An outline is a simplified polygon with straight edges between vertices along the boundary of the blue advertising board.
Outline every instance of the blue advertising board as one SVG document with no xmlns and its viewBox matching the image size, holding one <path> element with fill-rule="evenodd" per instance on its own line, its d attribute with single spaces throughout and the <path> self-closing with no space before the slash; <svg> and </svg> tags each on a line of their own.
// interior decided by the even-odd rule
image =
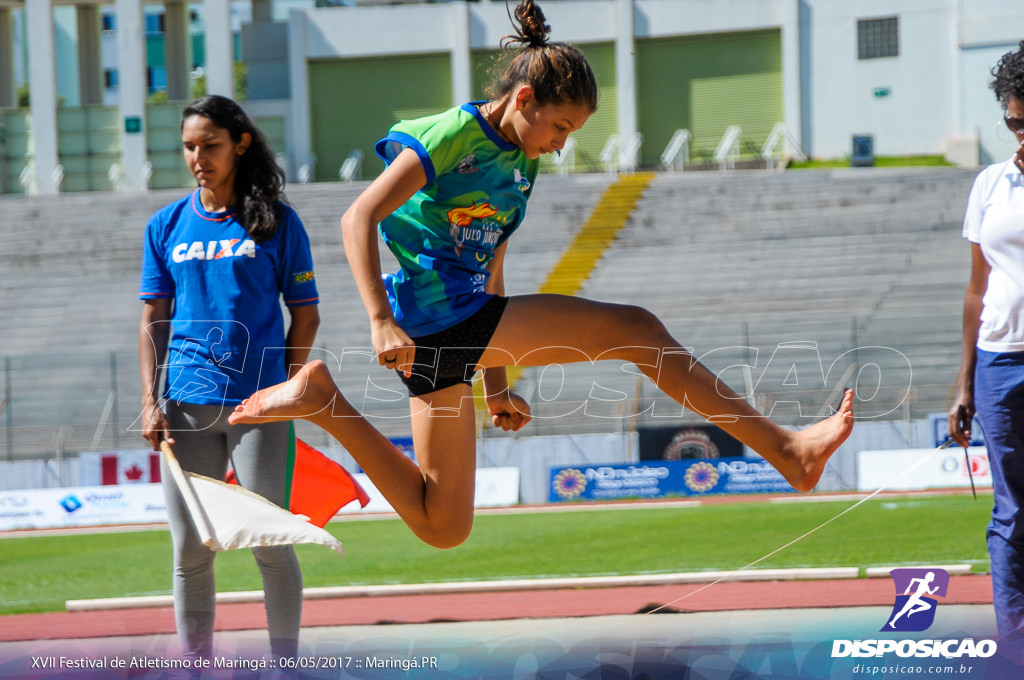
<svg viewBox="0 0 1024 680">
<path fill-rule="evenodd" d="M 761 459 L 735 457 L 730 458 L 651 461 L 637 464 L 570 467 L 551 467 L 550 502 L 585 500 L 645 499 L 678 496 L 699 496 L 713 494 L 786 493 L 795 491 L 771 464 Z"/>
</svg>

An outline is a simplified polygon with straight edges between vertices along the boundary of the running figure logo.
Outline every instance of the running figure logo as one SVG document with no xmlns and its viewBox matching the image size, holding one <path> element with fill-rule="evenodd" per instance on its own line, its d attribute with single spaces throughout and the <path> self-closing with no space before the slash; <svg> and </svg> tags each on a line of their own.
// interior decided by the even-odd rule
<svg viewBox="0 0 1024 680">
<path fill-rule="evenodd" d="M 920 632 L 925 630 L 932 625 L 937 607 L 935 596 L 945 598 L 949 583 L 949 573 L 939 568 L 903 568 L 890 570 L 890 575 L 893 579 L 897 593 L 892 611 L 882 631 Z"/>
</svg>

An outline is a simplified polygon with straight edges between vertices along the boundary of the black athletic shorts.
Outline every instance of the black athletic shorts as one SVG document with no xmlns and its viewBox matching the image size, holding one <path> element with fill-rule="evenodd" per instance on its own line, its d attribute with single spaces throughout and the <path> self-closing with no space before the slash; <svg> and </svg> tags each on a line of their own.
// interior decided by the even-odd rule
<svg viewBox="0 0 1024 680">
<path fill-rule="evenodd" d="M 416 348 L 412 375 L 407 378 L 403 372 L 396 369 L 398 375 L 409 391 L 410 396 L 419 396 L 458 384 L 470 384 L 476 367 L 495 331 L 507 304 L 509 298 L 495 295 L 470 317 L 451 327 L 428 335 L 412 338 Z"/>
</svg>

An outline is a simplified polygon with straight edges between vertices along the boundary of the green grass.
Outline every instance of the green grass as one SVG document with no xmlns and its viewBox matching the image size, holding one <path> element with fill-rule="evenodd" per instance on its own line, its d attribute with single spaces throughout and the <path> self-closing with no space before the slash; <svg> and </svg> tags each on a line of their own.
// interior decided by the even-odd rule
<svg viewBox="0 0 1024 680">
<path fill-rule="evenodd" d="M 739 502 L 688 507 L 599 510 L 537 514 L 515 513 L 478 516 L 472 536 L 460 547 L 445 552 L 424 545 L 398 520 L 348 521 L 327 525 L 345 544 L 346 559 L 320 546 L 297 546 L 306 587 L 680 572 L 739 569 L 851 507 L 853 500 L 797 503 Z M 872 499 L 755 568 L 857 566 L 969 563 L 978 571 L 988 570 L 984 531 L 992 503 L 990 494 L 973 501 L 968 495 Z M 66 600 L 170 593 L 170 538 L 165 530 L 0 539 L 0 614 L 64 610 Z M 217 556 L 218 591 L 260 590 L 259 574 L 249 551 L 233 551 Z"/>
<path fill-rule="evenodd" d="M 942 155 L 927 155 L 925 156 L 875 156 L 874 161 L 874 167 L 950 167 L 954 165 L 946 160 Z M 832 159 L 822 160 L 814 159 L 806 161 L 794 161 L 787 167 L 791 169 L 811 169 L 834 168 L 845 168 L 850 167 L 850 157 L 840 159 Z"/>
</svg>

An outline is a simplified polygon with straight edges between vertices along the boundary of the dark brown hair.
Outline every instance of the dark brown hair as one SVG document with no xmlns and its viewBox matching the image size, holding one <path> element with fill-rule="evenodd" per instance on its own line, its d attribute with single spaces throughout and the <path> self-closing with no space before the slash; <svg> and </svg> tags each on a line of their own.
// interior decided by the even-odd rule
<svg viewBox="0 0 1024 680">
<path fill-rule="evenodd" d="M 540 7 L 534 0 L 522 0 L 510 14 L 516 32 L 506 36 L 501 41 L 503 54 L 496 67 L 497 76 L 487 92 L 490 97 L 498 99 L 508 96 L 520 83 L 532 86 L 538 104 L 579 104 L 588 107 L 591 113 L 596 111 L 598 103 L 598 89 L 592 69 L 586 59 L 578 49 L 568 44 L 548 41 L 550 28 Z"/>
<path fill-rule="evenodd" d="M 182 129 L 186 119 L 193 115 L 198 115 L 208 119 L 216 126 L 228 131 L 233 142 L 239 142 L 246 131 L 251 135 L 251 142 L 244 154 L 238 157 L 234 185 L 234 191 L 239 221 L 256 243 L 260 243 L 270 238 L 277 230 L 280 213 L 280 203 L 284 201 L 285 177 L 265 136 L 240 106 L 232 99 L 217 95 L 207 95 L 189 103 L 182 112 Z"/>
<path fill-rule="evenodd" d="M 998 100 L 1005 108 L 1011 98 L 1020 100 L 1024 103 L 1024 41 L 1020 42 L 1018 51 L 1006 53 L 992 70 L 992 74 L 995 79 L 991 86 L 995 93 Z"/>
</svg>

